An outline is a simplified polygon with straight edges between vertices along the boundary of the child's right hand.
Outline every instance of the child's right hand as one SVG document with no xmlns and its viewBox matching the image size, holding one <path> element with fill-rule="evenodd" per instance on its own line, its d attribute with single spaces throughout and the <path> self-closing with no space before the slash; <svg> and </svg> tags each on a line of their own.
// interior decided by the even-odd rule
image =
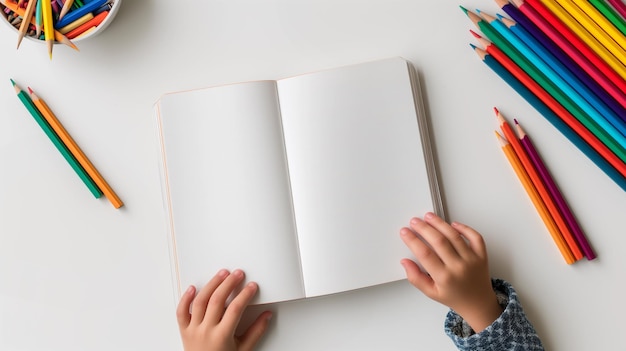
<svg viewBox="0 0 626 351">
<path fill-rule="evenodd" d="M 196 288 L 191 285 L 181 298 L 176 313 L 181 336 L 185 351 L 252 351 L 265 332 L 272 314 L 268 311 L 263 312 L 242 336 L 235 336 L 235 332 L 245 309 L 258 290 L 257 284 L 252 282 L 247 284 L 227 305 L 227 300 L 244 279 L 244 273 L 240 270 L 236 270 L 232 273 L 222 269 L 196 294 Z"/>
<path fill-rule="evenodd" d="M 405 269 L 409 282 L 420 290 L 427 296 L 451 308 L 457 313 L 478 333 L 493 323 L 502 314 L 502 308 L 498 303 L 495 293 L 492 288 L 488 267 L 486 247 L 481 235 L 468 226 L 454 222 L 450 225 L 432 213 L 427 213 L 422 220 L 418 218 L 411 219 L 410 228 L 402 228 L 400 232 L 403 241 L 411 250 L 417 259 L 428 273 L 423 272 L 416 263 L 409 259 L 403 259 L 401 263 Z"/>
</svg>

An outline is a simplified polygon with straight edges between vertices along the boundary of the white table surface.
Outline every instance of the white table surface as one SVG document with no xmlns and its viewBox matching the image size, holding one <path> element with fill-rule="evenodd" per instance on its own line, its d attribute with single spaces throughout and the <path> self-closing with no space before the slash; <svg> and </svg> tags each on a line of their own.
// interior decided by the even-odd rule
<svg viewBox="0 0 626 351">
<path fill-rule="evenodd" d="M 403 56 L 413 62 L 422 77 L 449 218 L 467 223 L 483 233 L 489 246 L 491 275 L 512 281 L 547 350 L 623 350 L 626 276 L 625 193 L 493 72 L 470 49 L 472 25 L 457 5 L 494 14 L 498 9 L 493 1 L 378 0 L 374 1 L 234 0 L 198 1 L 125 0 L 115 21 L 103 34 L 79 43 L 80 53 L 56 45 L 52 62 L 48 59 L 44 45 L 25 40 L 16 52 L 16 35 L 3 25 L 0 33 L 0 351 L 182 350 L 175 319 L 153 130 L 152 105 L 162 93 L 242 81 L 277 78 L 391 56 Z M 382 286 L 310 300 L 269 305 L 276 315 L 259 350 L 455 350 L 442 329 L 447 308 L 430 300 L 404 281 Z M 518 118 L 535 142 L 600 258 L 566 265 L 493 136 L 497 124 L 491 108 L 496 105 L 509 118 Z M 116 211 L 105 198 L 95 200 L 22 106 L 12 90 L 9 77 L 24 87 L 31 86 L 45 99 L 80 146 L 126 204 Z M 246 320 L 260 309 L 249 309 Z"/>
</svg>

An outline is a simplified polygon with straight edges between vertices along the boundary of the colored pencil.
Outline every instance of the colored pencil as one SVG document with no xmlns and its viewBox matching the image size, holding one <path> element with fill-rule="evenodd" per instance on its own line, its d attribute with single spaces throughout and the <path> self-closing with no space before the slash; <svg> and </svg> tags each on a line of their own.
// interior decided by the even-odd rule
<svg viewBox="0 0 626 351">
<path fill-rule="evenodd" d="M 56 29 L 62 28 L 90 13 L 96 10 L 106 3 L 109 0 L 93 0 L 86 3 L 81 7 L 69 13 L 56 23 L 55 26 Z"/>
<path fill-rule="evenodd" d="M 621 165 L 616 157 L 572 116 L 524 72 L 513 64 L 510 71 L 490 54 L 482 49 L 470 44 L 481 60 L 521 96 L 558 130 L 624 191 L 626 190 L 626 165 Z M 618 171 L 621 166 L 622 172 Z"/>
<path fill-rule="evenodd" d="M 552 57 L 548 52 L 545 52 L 546 56 L 541 57 L 536 53 L 519 37 L 501 21 L 492 16 L 483 12 L 479 15 L 509 42 L 508 43 L 518 50 L 528 61 L 532 65 L 540 71 L 549 80 L 569 98 L 591 119 L 607 132 L 620 146 L 626 150 L 626 125 L 617 114 L 607 106 L 592 92 L 558 62 L 549 62 Z"/>
<path fill-rule="evenodd" d="M 609 106 L 622 117 L 626 122 L 626 94 L 618 88 L 584 57 L 580 57 L 584 64 L 577 63 L 567 52 L 577 51 L 570 43 L 568 47 L 561 47 L 553 40 L 549 37 L 525 14 L 507 0 L 495 0 L 499 7 L 505 12 L 527 32 L 546 49 L 562 64 Z M 544 22 L 544 26 L 552 26 L 549 24 Z"/>
<path fill-rule="evenodd" d="M 468 12 L 468 16 L 484 33 L 492 38 L 499 51 L 504 53 L 507 60 L 511 60 L 526 73 L 562 105 L 568 111 L 611 150 L 616 156 L 620 158 L 622 163 L 626 162 L 626 150 L 609 135 L 605 130 L 601 128 L 565 94 L 552 82 L 532 64 L 488 23 L 472 12 Z M 483 44 L 489 53 L 493 49 L 493 45 L 475 32 L 470 31 L 474 36 L 480 40 L 486 40 Z M 498 55 L 496 59 L 500 60 Z"/>
<path fill-rule="evenodd" d="M 591 24 L 602 32 L 606 34 L 606 36 L 602 35 L 607 41 L 611 43 L 611 47 L 617 44 L 617 48 L 620 53 L 621 57 L 626 56 L 626 38 L 622 32 L 616 27 L 613 24 L 605 15 L 596 8 L 593 1 L 585 0 L 586 1 L 576 0 L 567 0 L 573 3 L 594 23 Z M 598 4 L 598 1 L 594 2 Z"/>
<path fill-rule="evenodd" d="M 44 33 L 45 40 L 47 44 L 48 48 L 48 52 L 51 60 L 52 59 L 52 55 L 54 40 L 54 32 L 52 12 L 51 4 L 50 0 L 42 0 L 42 15 L 44 27 L 43 29 Z"/>
<path fill-rule="evenodd" d="M 36 13 L 35 18 L 36 18 L 35 22 L 36 30 L 36 38 L 39 39 L 41 32 L 43 24 L 42 15 L 42 9 L 41 5 L 43 1 L 39 0 L 37 2 Z"/>
<path fill-rule="evenodd" d="M 608 1 L 611 5 L 622 17 L 622 18 L 626 18 L 626 4 L 625 4 L 620 0 L 608 0 Z"/>
<path fill-rule="evenodd" d="M 542 86 L 495 45 L 482 37 L 478 37 L 479 42 L 485 47 L 486 52 L 493 56 L 494 59 L 507 70 L 546 105 L 565 123 L 573 130 L 606 160 L 626 180 L 626 164 L 614 153 L 593 133 L 578 120 Z"/>
<path fill-rule="evenodd" d="M 124 205 L 121 200 L 79 147 L 54 114 L 44 100 L 38 97 L 33 90 L 29 87 L 29 94 L 31 99 L 53 130 L 59 137 L 86 172 L 115 208 L 119 208 Z"/>
<path fill-rule="evenodd" d="M 497 108 L 494 108 L 502 132 L 512 147 L 513 150 L 520 162 L 522 167 L 527 174 L 540 199 L 546 207 L 548 214 L 553 220 L 556 225 L 558 234 L 564 239 L 567 246 L 575 259 L 576 260 L 583 258 L 583 254 L 559 209 L 551 196 L 549 191 L 543 182 L 539 173 L 535 168 L 532 161 L 525 151 L 523 146 L 516 136 L 514 131 Z"/>
<path fill-rule="evenodd" d="M 569 13 L 558 3 L 553 0 L 541 0 L 543 5 L 557 18 L 563 23 L 565 24 L 578 40 L 580 40 L 610 66 L 622 79 L 626 79 L 626 66 L 606 48 L 590 33 Z M 537 9 L 535 3 L 540 1 L 538 0 L 524 0 L 528 4 L 532 4 L 533 7 Z"/>
<path fill-rule="evenodd" d="M 609 4 L 603 0 L 590 0 L 590 3 L 607 19 L 624 35 L 626 35 L 626 20 L 617 13 L 615 9 Z"/>
<path fill-rule="evenodd" d="M 30 0 L 25 11 L 25 15 L 23 18 L 18 31 L 18 39 L 17 46 L 18 50 L 24 36 L 25 36 L 36 8 L 37 0 Z"/>
<path fill-rule="evenodd" d="M 26 92 L 24 92 L 12 79 L 11 81 L 18 97 L 48 137 L 81 179 L 95 197 L 99 198 L 102 194 L 100 190 L 71 153 L 59 137 L 54 131 L 34 104 Z"/>
<path fill-rule="evenodd" d="M 520 143 L 540 176 L 548 191 L 550 196 L 554 201 L 558 207 L 559 212 L 563 217 L 575 240 L 587 259 L 591 260 L 597 257 L 590 245 L 574 216 L 569 206 L 565 200 L 560 190 L 539 154 L 531 139 L 525 132 L 517 120 L 514 121 Z M 571 244 L 566 239 L 568 245 Z"/>
<path fill-rule="evenodd" d="M 72 30 L 66 34 L 69 39 L 75 38 L 79 36 L 92 28 L 96 27 L 101 24 L 108 14 L 108 10 L 100 13 L 87 22 Z"/>
<path fill-rule="evenodd" d="M 569 0 L 553 0 L 558 4 L 578 23 L 582 29 L 586 30 L 587 34 L 607 50 L 626 68 L 626 52 L 622 46 L 624 41 L 617 37 L 613 37 L 607 32 L 611 29 L 616 30 L 590 3 L 585 3 L 589 6 L 581 7 L 582 2 Z M 609 25 L 603 28 L 605 22 Z M 590 12 L 585 11 L 588 9 Z"/>
<path fill-rule="evenodd" d="M 87 13 L 87 14 L 80 18 L 63 27 L 59 28 L 59 30 L 61 33 L 66 35 L 71 31 L 79 27 L 94 18 L 93 14 L 89 13 Z"/>
<path fill-rule="evenodd" d="M 67 37 L 55 29 L 53 33 L 56 41 L 68 46 L 75 50 L 79 51 L 78 47 L 70 41 Z M 0 0 L 0 4 L 8 8 L 15 13 L 23 17 L 25 14 L 25 10 L 22 8 L 18 8 L 16 3 L 4 0 Z M 31 24 L 36 25 L 35 19 L 31 18 Z M 43 0 L 38 0 L 41 1 Z"/>
<path fill-rule="evenodd" d="M 530 179 L 516 155 L 510 143 L 496 131 L 495 133 L 500 143 L 501 147 L 509 162 L 532 202 L 536 210 L 540 216 L 567 264 L 571 264 L 576 261 L 565 242 L 559 233 L 557 228 L 552 218 L 549 214 L 545 206 L 535 188 L 534 188 Z"/>
<path fill-rule="evenodd" d="M 65 3 L 64 3 L 59 15 L 58 20 L 60 20 L 68 13 L 72 6 L 74 2 L 74 0 L 65 0 Z"/>
<path fill-rule="evenodd" d="M 530 19 L 563 50 L 573 59 L 591 76 L 603 86 L 621 105 L 626 107 L 626 81 L 618 74 L 603 60 L 581 40 L 564 24 L 546 8 L 540 3 L 535 4 L 539 11 L 523 0 L 511 0 L 517 7 L 522 12 Z"/>
</svg>

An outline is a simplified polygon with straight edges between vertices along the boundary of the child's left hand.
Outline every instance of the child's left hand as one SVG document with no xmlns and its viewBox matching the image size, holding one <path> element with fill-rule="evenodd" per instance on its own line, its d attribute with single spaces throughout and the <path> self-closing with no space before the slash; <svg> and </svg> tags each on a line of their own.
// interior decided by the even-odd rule
<svg viewBox="0 0 626 351">
<path fill-rule="evenodd" d="M 249 328 L 240 336 L 235 336 L 235 331 L 245 309 L 258 290 L 257 284 L 252 282 L 247 284 L 227 306 L 226 302 L 228 298 L 243 280 L 244 274 L 240 269 L 230 273 L 225 270 L 220 270 L 198 293 L 196 297 L 196 287 L 190 286 L 181 298 L 176 313 L 183 345 L 185 351 L 248 351 L 253 350 L 265 331 L 272 315 L 269 311 L 263 312 Z"/>
</svg>

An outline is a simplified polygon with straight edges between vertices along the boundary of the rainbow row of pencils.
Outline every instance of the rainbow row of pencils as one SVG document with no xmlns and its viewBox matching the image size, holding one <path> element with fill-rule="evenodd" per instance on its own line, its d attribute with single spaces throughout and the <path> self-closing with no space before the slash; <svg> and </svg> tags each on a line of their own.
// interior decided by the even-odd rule
<svg viewBox="0 0 626 351">
<path fill-rule="evenodd" d="M 104 21 L 112 7 L 112 0 L 0 0 L 0 9 L 6 20 L 18 30 L 17 48 L 19 48 L 23 38 L 28 36 L 46 41 L 50 58 L 52 58 L 53 44 L 57 42 L 67 45 L 78 51 L 78 48 L 70 40 L 87 35 L 93 31 Z"/>
<path fill-rule="evenodd" d="M 47 104 L 28 86 L 28 92 L 23 90 L 11 79 L 12 84 L 18 97 L 31 115 L 67 161 L 90 191 L 96 198 L 100 198 L 104 194 L 115 208 L 123 207 L 123 203 L 117 195 L 81 150 L 73 139 L 61 124 Z"/>
<path fill-rule="evenodd" d="M 566 263 L 571 264 L 585 257 L 590 260 L 597 257 L 590 245 L 567 203 L 530 138 L 524 131 L 519 123 L 515 120 L 516 133 L 498 109 L 494 108 L 501 130 L 501 134 L 496 131 L 496 135 L 506 156 L 540 216 Z"/>
<path fill-rule="evenodd" d="M 480 58 L 497 74 L 532 105 L 552 124 L 619 186 L 626 191 L 626 19 L 626 7 L 620 0 L 614 1 L 594 0 L 495 0 L 498 5 L 508 16 L 500 15 L 492 16 L 481 11 L 473 12 L 461 7 L 470 19 L 485 37 L 471 30 L 482 47 L 471 45 Z"/>
</svg>

